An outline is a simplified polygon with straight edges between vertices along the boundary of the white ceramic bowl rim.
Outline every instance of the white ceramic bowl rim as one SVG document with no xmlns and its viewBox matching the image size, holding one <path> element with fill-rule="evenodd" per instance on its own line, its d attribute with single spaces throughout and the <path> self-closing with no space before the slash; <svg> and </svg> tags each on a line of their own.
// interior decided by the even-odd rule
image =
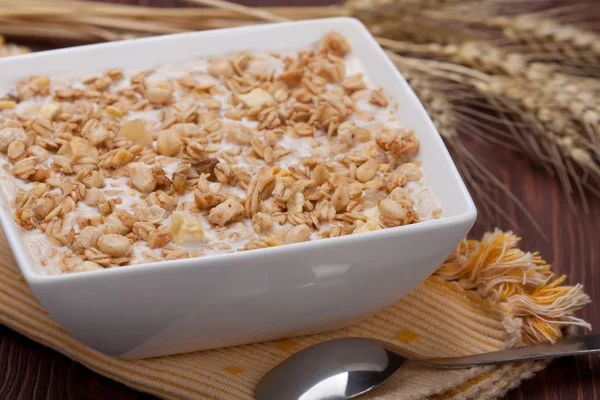
<svg viewBox="0 0 600 400">
<path fill-rule="evenodd" d="M 135 274 L 142 269 L 149 272 L 159 269 L 199 268 L 208 267 L 211 263 L 227 259 L 234 261 L 236 257 L 259 258 L 268 254 L 273 256 L 283 255 L 287 252 L 302 252 L 325 246 L 334 246 L 344 243 L 348 245 L 357 244 L 363 239 L 392 234 L 400 230 L 406 234 L 416 230 L 440 228 L 475 219 L 476 208 L 439 134 L 434 140 L 443 150 L 441 163 L 451 169 L 451 173 L 456 177 L 457 186 L 454 195 L 459 196 L 464 205 L 462 212 L 435 220 L 426 221 L 411 225 L 352 235 L 261 249 L 196 258 L 130 265 L 130 266 L 83 273 L 48 275 L 43 275 L 34 270 L 28 251 L 20 238 L 19 227 L 15 224 L 11 215 L 5 209 L 0 210 L 0 221 L 12 250 L 26 280 L 31 283 L 42 283 L 48 281 L 70 281 L 74 283 L 83 280 L 107 278 Z M 91 49 L 121 47 L 133 42 L 157 43 L 169 38 L 181 38 L 198 35 L 209 37 L 227 32 L 243 35 L 245 32 L 277 29 L 283 26 L 292 26 L 316 23 L 333 24 L 342 22 L 358 25 L 356 28 L 366 31 L 368 36 L 383 56 L 387 64 L 395 70 L 401 80 L 406 83 L 395 67 L 361 22 L 352 18 L 340 17 L 317 20 L 288 22 L 277 24 L 269 24 L 220 30 L 178 34 L 91 45 L 16 56 L 0 60 L 0 68 L 6 68 L 21 61 L 42 63 L 48 58 Z M 410 90 L 411 99 L 423 108 L 415 94 Z M 433 123 L 429 120 L 430 129 L 437 132 Z"/>
</svg>

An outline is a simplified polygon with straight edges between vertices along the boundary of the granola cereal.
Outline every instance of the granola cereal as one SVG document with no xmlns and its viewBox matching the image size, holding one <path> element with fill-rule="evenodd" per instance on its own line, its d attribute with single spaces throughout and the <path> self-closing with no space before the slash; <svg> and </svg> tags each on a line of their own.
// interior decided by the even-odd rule
<svg viewBox="0 0 600 400">
<path fill-rule="evenodd" d="M 92 76 L 28 76 L 11 87 L 0 89 L 0 189 L 17 224 L 23 229 L 23 238 L 42 274 L 82 272 L 135 264 L 244 251 L 374 231 L 442 217 L 443 212 L 428 185 L 417 157 L 420 143 L 413 131 L 399 123 L 397 104 L 368 79 L 345 37 L 333 31 L 312 47 L 288 54 L 241 52 L 220 58 L 195 60 L 138 71 L 111 70 Z"/>
</svg>

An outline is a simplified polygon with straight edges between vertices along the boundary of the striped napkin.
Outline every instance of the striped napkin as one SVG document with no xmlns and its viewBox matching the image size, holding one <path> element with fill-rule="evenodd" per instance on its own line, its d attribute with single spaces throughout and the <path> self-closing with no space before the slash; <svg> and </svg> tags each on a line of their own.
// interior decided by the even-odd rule
<svg viewBox="0 0 600 400">
<path fill-rule="evenodd" d="M 397 303 L 357 325 L 333 332 L 290 339 L 137 361 L 126 361 L 101 354 L 72 337 L 55 322 L 35 299 L 16 266 L 4 237 L 0 235 L 0 293 L 0 323 L 79 362 L 98 373 L 136 389 L 169 399 L 208 399 L 241 400 L 253 399 L 253 389 L 260 378 L 270 369 L 299 350 L 327 339 L 352 336 L 369 337 L 389 341 L 423 356 L 454 356 L 498 350 L 523 344 L 561 340 L 565 327 L 588 325 L 571 314 L 589 301 L 581 285 L 563 286 L 564 277 L 554 279 L 550 267 L 536 254 L 523 252 L 516 247 L 518 240 L 513 234 L 496 231 L 484 235 L 481 241 L 464 241 L 434 275 Z M 492 399 L 500 396 L 546 366 L 547 362 L 538 361 L 492 367 L 478 367 L 454 370 L 433 369 L 420 366 L 413 366 L 402 369 L 380 388 L 366 395 L 363 399 Z"/>
</svg>

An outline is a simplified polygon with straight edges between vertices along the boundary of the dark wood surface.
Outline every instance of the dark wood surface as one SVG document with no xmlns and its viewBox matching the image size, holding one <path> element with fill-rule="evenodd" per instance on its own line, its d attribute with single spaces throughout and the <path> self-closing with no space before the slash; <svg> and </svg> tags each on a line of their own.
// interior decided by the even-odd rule
<svg viewBox="0 0 600 400">
<path fill-rule="evenodd" d="M 600 199 L 589 196 L 590 211 L 587 215 L 570 211 L 564 194 L 557 180 L 547 175 L 545 171 L 536 167 L 522 156 L 500 148 L 477 142 L 468 143 L 470 149 L 484 157 L 488 166 L 524 203 L 548 237 L 544 239 L 534 227 L 514 205 L 506 195 L 499 193 L 494 194 L 495 201 L 507 211 L 512 218 L 520 222 L 520 228 L 512 226 L 498 215 L 494 215 L 490 220 L 479 220 L 470 235 L 475 238 L 495 227 L 516 230 L 523 239 L 521 245 L 523 249 L 537 250 L 552 264 L 557 274 L 568 274 L 570 283 L 582 282 L 593 301 L 580 314 L 595 327 L 600 324 L 599 302 L 600 298 Z M 103 377 L 87 369 L 81 365 L 0 325 L 0 400 L 23 399 L 152 399 L 153 397 L 133 390 Z M 600 356 L 593 357 L 567 358 L 553 362 L 548 368 L 509 393 L 506 398 L 513 400 L 570 399 L 587 400 L 600 398 Z M 320 5 L 330 3 L 326 0 L 245 0 L 244 4 L 255 6 L 290 5 Z M 184 2 L 176 0 L 112 0 L 117 3 L 130 3 L 155 6 L 182 6 Z"/>
</svg>

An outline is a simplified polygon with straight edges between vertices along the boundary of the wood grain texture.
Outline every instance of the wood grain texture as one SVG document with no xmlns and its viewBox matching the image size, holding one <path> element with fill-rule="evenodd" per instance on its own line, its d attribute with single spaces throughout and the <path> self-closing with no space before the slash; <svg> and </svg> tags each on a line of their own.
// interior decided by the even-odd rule
<svg viewBox="0 0 600 400">
<path fill-rule="evenodd" d="M 513 229 L 523 238 L 521 248 L 539 251 L 553 265 L 557 274 L 568 274 L 570 283 L 581 282 L 594 301 L 582 311 L 582 316 L 594 326 L 600 325 L 600 248 L 600 199 L 589 198 L 591 212 L 587 215 L 572 213 L 569 209 L 565 197 L 557 180 L 551 177 L 521 156 L 502 149 L 477 142 L 467 144 L 477 153 L 483 155 L 488 166 L 523 202 L 550 238 L 546 241 L 517 209 L 507 196 L 501 193 L 494 193 L 495 201 L 509 212 L 510 216 L 521 223 L 521 227 L 510 226 L 497 214 L 487 221 L 480 219 L 470 235 L 476 239 L 484 232 L 496 226 L 506 230 Z M 57 353 L 25 338 L 5 327 L 0 326 L 0 400 L 28 399 L 122 399 L 126 400 L 154 398 L 135 391 L 101 376 Z M 553 362 L 550 367 L 508 394 L 506 398 L 512 400 L 588 400 L 600 398 L 600 356 L 591 357 L 567 358 Z M 299 5 L 322 5 L 336 3 L 328 0 L 247 0 L 239 2 L 250 6 Z M 178 0 L 111 0 L 107 2 L 135 4 L 150 6 L 183 6 L 185 2 Z"/>
</svg>

